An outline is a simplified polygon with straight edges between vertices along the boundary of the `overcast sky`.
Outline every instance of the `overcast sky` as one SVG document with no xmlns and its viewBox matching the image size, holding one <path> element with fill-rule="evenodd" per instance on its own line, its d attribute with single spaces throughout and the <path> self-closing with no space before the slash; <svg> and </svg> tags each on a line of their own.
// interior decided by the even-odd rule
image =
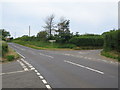
<svg viewBox="0 0 120 90">
<path fill-rule="evenodd" d="M 54 1 L 46 0 L 41 2 L 37 0 L 36 2 L 32 1 L 20 2 L 14 2 L 16 1 L 9 2 L 6 0 L 6 2 L 1 2 L 0 5 L 0 11 L 2 11 L 2 16 L 0 19 L 1 20 L 2 18 L 2 23 L 0 20 L 0 22 L 2 25 L 0 28 L 3 28 L 10 32 L 13 37 L 14 37 L 16 32 L 16 37 L 18 37 L 24 35 L 28 35 L 28 27 L 30 24 L 31 28 L 31 35 L 36 35 L 39 31 L 43 30 L 42 26 L 44 26 L 44 21 L 46 17 L 52 14 L 56 15 L 55 16 L 55 21 L 56 23 L 59 22 L 60 17 L 63 16 L 67 19 L 71 20 L 70 21 L 70 28 L 71 32 L 78 32 L 81 34 L 87 33 L 91 33 L 100 34 L 106 31 L 108 31 L 112 29 L 117 29 L 118 27 L 118 5 L 117 1 L 111 0 L 103 1 L 95 0 L 90 2 L 90 0 L 88 1 L 89 0 L 82 1 L 84 0 L 74 0 L 70 1 L 68 0 Z"/>
</svg>

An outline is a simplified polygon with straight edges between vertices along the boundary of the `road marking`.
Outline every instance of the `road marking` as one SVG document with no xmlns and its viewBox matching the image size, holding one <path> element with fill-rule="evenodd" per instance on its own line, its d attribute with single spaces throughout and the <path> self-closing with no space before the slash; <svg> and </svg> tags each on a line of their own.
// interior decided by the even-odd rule
<svg viewBox="0 0 120 90">
<path fill-rule="evenodd" d="M 33 66 L 29 65 L 30 68 L 33 68 Z"/>
<path fill-rule="evenodd" d="M 39 52 L 40 55 L 52 58 L 55 58 L 53 56 L 47 55 L 40 53 Z"/>
<path fill-rule="evenodd" d="M 92 68 L 81 65 L 70 61 L 65 60 L 63 61 L 77 66 L 93 71 L 101 74 L 104 74 L 104 72 L 94 69 L 92 69 Z"/>
<path fill-rule="evenodd" d="M 23 59 L 21 59 L 25 64 L 29 64 L 28 65 L 31 69 L 29 70 L 34 70 L 38 76 L 42 81 L 45 85 L 47 89 L 53 89 L 50 87 L 51 86 L 47 84 L 47 82 L 43 77 L 38 71 L 39 70 L 36 70 L 33 66 Z M 18 59 L 17 61 L 21 63 Z"/>
<path fill-rule="evenodd" d="M 37 75 L 39 75 L 41 74 L 37 72 Z"/>
<path fill-rule="evenodd" d="M 33 70 L 37 73 L 39 71 L 35 70 Z"/>
<path fill-rule="evenodd" d="M 24 71 L 28 71 L 28 69 L 25 65 L 25 63 L 24 65 L 21 61 L 17 60 L 20 64 L 24 70 Z"/>
<path fill-rule="evenodd" d="M 28 68 L 25 68 L 24 71 L 28 71 Z"/>
<path fill-rule="evenodd" d="M 106 63 L 113 64 L 118 64 L 118 62 L 116 62 L 105 60 L 93 58 L 86 57 L 84 56 L 80 56 L 69 54 L 66 53 L 63 55 L 76 57 L 87 59 L 94 61 L 99 60 L 97 61 L 102 61 Z"/>
<path fill-rule="evenodd" d="M 16 51 L 22 58 L 26 58 L 24 56 Z"/>
<path fill-rule="evenodd" d="M 35 70 L 35 68 L 31 68 L 31 70 Z"/>
<path fill-rule="evenodd" d="M 24 70 L 20 71 L 16 71 L 12 72 L 2 73 L 0 75 L 11 74 L 23 72 L 27 72 Z M 29 71 L 29 70 L 28 69 L 28 71 Z"/>
<path fill-rule="evenodd" d="M 51 85 L 46 85 L 47 89 L 53 89 L 49 86 Z"/>
<path fill-rule="evenodd" d="M 47 81 L 46 80 L 42 80 L 43 83 L 46 84 L 47 84 Z"/>
<path fill-rule="evenodd" d="M 40 79 L 44 79 L 43 76 L 39 76 Z"/>
</svg>

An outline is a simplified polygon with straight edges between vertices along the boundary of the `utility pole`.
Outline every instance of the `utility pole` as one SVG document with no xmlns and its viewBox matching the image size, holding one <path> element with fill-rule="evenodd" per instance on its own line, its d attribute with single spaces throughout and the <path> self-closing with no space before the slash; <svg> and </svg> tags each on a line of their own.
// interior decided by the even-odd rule
<svg viewBox="0 0 120 90">
<path fill-rule="evenodd" d="M 29 27 L 29 38 L 30 36 L 30 25 Z"/>
</svg>

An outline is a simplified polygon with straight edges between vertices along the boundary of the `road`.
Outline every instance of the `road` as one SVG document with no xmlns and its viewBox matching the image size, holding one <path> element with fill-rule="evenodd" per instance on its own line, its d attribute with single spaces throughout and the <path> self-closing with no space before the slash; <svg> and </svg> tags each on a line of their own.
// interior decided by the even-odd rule
<svg viewBox="0 0 120 90">
<path fill-rule="evenodd" d="M 18 52 L 22 57 L 23 63 L 25 60 L 25 64 L 26 63 L 32 67 L 38 75 L 39 77 L 40 75 L 45 78 L 44 79 L 43 84 L 46 84 L 47 82 L 48 87 L 55 88 L 118 88 L 118 66 L 117 62 L 112 61 L 99 55 L 100 51 L 101 50 L 90 50 L 82 51 L 84 50 L 70 51 L 58 51 L 42 50 L 38 50 L 27 47 L 13 43 L 9 43 L 9 46 Z"/>
</svg>

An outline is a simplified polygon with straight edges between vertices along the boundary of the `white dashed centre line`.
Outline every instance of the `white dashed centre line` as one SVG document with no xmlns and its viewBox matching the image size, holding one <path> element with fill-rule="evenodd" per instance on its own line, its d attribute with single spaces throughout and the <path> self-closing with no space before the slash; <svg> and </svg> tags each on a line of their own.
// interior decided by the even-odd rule
<svg viewBox="0 0 120 90">
<path fill-rule="evenodd" d="M 93 71 L 101 74 L 104 74 L 104 72 L 94 69 L 92 69 L 92 68 L 81 65 L 70 61 L 65 60 L 63 61 L 77 66 Z"/>
<path fill-rule="evenodd" d="M 53 56 L 47 55 L 40 53 L 39 52 L 40 55 L 52 58 L 55 58 Z"/>
</svg>

